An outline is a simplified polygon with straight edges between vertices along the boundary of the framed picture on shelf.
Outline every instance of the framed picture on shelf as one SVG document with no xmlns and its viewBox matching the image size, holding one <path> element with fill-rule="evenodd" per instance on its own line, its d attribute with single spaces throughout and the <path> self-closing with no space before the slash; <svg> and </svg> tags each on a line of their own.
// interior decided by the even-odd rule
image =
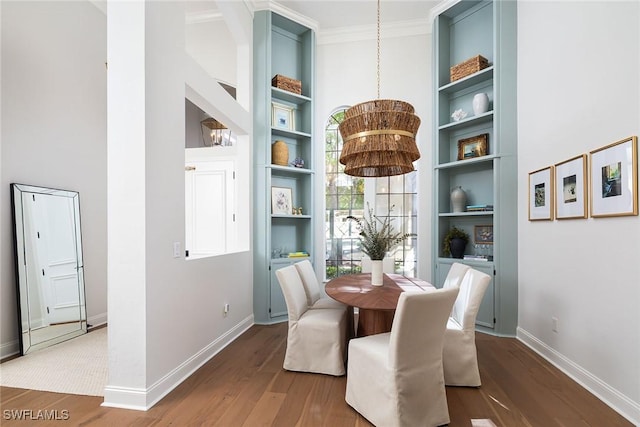
<svg viewBox="0 0 640 427">
<path fill-rule="evenodd" d="M 555 184 L 555 214 L 557 219 L 587 218 L 587 196 L 586 173 L 587 167 L 586 158 L 586 154 L 583 154 L 556 164 L 554 168 L 555 174 L 554 180 Z"/>
<path fill-rule="evenodd" d="M 633 136 L 590 152 L 590 185 L 591 217 L 610 217 L 617 216 L 638 215 L 638 192 L 637 137 Z"/>
<path fill-rule="evenodd" d="M 271 188 L 272 208 L 272 214 L 279 215 L 292 215 L 292 189 L 285 187 L 275 187 L 275 186 Z"/>
<path fill-rule="evenodd" d="M 474 225 L 474 244 L 493 244 L 493 225 Z"/>
<path fill-rule="evenodd" d="M 486 133 L 468 138 L 458 140 L 458 160 L 464 160 L 477 157 L 484 156 L 488 154 L 488 136 L 490 136 Z"/>
<path fill-rule="evenodd" d="M 294 108 L 280 103 L 272 102 L 272 127 L 282 129 L 293 131 L 295 129 L 294 116 Z"/>
<path fill-rule="evenodd" d="M 553 194 L 553 165 L 545 168 L 529 173 L 528 214 L 529 221 L 540 220 L 553 220 L 554 211 L 553 210 L 553 203 L 554 199 Z"/>
</svg>

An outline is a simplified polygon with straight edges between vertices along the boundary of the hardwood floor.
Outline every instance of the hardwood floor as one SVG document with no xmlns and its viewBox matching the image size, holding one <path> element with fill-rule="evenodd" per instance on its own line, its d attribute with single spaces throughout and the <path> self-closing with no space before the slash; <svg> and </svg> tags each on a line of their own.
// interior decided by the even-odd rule
<svg viewBox="0 0 640 427">
<path fill-rule="evenodd" d="M 101 426 L 254 426 L 336 426 L 358 427 L 372 425 L 344 402 L 346 377 L 287 372 L 282 369 L 286 341 L 287 324 L 253 327 L 194 374 L 147 412 L 101 407 L 102 397 L 70 395 L 0 387 L 1 426 L 46 426 L 50 425 Z M 499 427 L 522 426 L 541 427 L 608 426 L 633 426 L 629 422 L 515 339 L 478 334 L 477 342 L 483 386 L 479 388 L 447 387 L 447 395 L 452 427 L 472 425 L 470 419 L 490 419 Z M 21 421 L 11 419 L 13 411 L 19 411 L 30 419 Z M 56 417 L 58 420 L 31 420 L 38 417 Z"/>
</svg>

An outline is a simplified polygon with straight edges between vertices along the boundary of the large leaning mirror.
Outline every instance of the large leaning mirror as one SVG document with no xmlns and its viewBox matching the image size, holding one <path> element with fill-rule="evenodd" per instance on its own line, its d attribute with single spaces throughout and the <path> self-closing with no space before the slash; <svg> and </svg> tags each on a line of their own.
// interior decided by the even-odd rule
<svg viewBox="0 0 640 427">
<path fill-rule="evenodd" d="M 11 184 L 11 196 L 13 211 L 16 261 L 18 310 L 20 333 L 20 349 L 22 355 L 86 333 L 87 327 L 80 220 L 79 194 L 75 192 L 20 184 Z"/>
</svg>

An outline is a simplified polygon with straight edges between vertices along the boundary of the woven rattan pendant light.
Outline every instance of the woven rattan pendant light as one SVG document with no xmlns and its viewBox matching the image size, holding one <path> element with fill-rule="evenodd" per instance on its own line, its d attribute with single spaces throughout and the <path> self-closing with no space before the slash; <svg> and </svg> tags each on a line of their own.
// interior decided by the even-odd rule
<svg viewBox="0 0 640 427">
<path fill-rule="evenodd" d="M 407 102 L 396 100 L 380 99 L 380 0 L 377 1 L 377 95 L 378 99 L 357 104 L 347 110 L 343 122 L 338 126 L 344 142 L 339 162 L 345 165 L 344 172 L 349 175 L 364 177 L 378 177 L 404 174 L 414 170 L 412 162 L 420 158 L 415 138 L 420 122 L 419 117 L 415 115 L 413 106 Z"/>
</svg>

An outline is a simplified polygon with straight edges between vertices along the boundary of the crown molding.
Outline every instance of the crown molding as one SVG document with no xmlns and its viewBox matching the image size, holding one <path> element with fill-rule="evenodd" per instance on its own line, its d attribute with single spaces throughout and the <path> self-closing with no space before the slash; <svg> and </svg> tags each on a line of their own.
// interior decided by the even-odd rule
<svg viewBox="0 0 640 427">
<path fill-rule="evenodd" d="M 377 24 L 336 28 L 329 30 L 321 30 L 318 35 L 318 44 L 332 44 L 348 42 L 353 42 L 369 40 L 375 40 L 377 37 Z M 430 22 L 427 18 L 413 20 L 401 21 L 385 24 L 381 24 L 381 38 L 384 39 L 429 34 L 431 33 L 432 26 Z"/>
<path fill-rule="evenodd" d="M 269 10 L 311 29 L 318 35 L 319 30 L 319 26 L 318 22 L 306 16 L 292 10 L 280 4 L 276 1 L 270 0 L 249 0 L 253 6 L 253 11 L 264 10 Z"/>
<path fill-rule="evenodd" d="M 252 16 L 255 11 L 269 10 L 301 24 L 311 29 L 317 34 L 317 44 L 330 44 L 373 40 L 377 38 L 377 25 L 373 23 L 365 25 L 334 28 L 326 30 L 320 29 L 317 21 L 290 9 L 273 0 L 244 0 L 243 2 Z M 432 33 L 433 12 L 430 18 L 425 18 L 381 24 L 381 38 L 385 39 L 389 38 L 404 37 L 428 34 Z M 224 19 L 222 14 L 216 9 L 211 9 L 186 14 L 186 24 L 193 24 L 209 22 L 218 22 Z M 443 11 L 452 4 L 459 2 L 461 0 L 446 0 L 436 8 Z"/>
<path fill-rule="evenodd" d="M 462 0 L 443 0 L 443 1 L 439 3 L 434 7 L 431 9 L 430 14 L 430 22 L 433 22 L 437 16 L 441 14 L 453 6 L 458 3 Z"/>
</svg>

